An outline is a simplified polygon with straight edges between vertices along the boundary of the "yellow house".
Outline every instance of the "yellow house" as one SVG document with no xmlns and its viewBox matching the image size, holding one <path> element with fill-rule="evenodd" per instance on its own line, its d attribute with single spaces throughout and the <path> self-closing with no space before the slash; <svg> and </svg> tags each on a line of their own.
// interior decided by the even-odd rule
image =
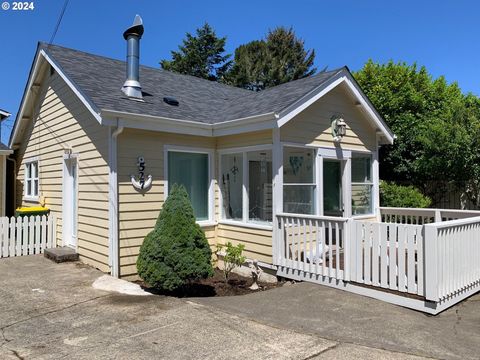
<svg viewBox="0 0 480 360">
<path fill-rule="evenodd" d="M 153 226 L 172 183 L 184 184 L 190 196 L 197 219 L 212 245 L 229 241 L 244 244 L 246 256 L 266 268 L 276 269 L 275 228 L 283 213 L 343 218 L 374 219 L 379 217 L 378 149 L 381 144 L 392 144 L 394 137 L 346 67 L 321 73 L 259 92 L 255 92 L 139 65 L 139 41 L 143 33 L 142 21 L 138 21 L 123 34 L 128 44 L 127 62 L 120 61 L 54 45 L 39 44 L 10 141 L 16 163 L 16 206 L 46 205 L 58 219 L 57 245 L 75 248 L 82 261 L 118 277 L 132 278 L 136 276 L 136 259 L 143 240 Z"/>
</svg>

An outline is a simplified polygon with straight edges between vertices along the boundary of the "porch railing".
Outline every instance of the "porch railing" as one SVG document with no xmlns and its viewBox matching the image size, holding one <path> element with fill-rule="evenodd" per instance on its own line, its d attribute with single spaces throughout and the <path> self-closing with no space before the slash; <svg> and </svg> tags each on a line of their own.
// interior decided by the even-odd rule
<svg viewBox="0 0 480 360">
<path fill-rule="evenodd" d="M 438 222 L 462 219 L 471 217 L 480 216 L 480 211 L 468 210 L 437 209 L 425 208 L 406 208 L 384 207 L 380 207 L 380 212 L 381 222 L 388 223 L 415 224 L 420 225 Z"/>
<path fill-rule="evenodd" d="M 276 261 L 278 265 L 295 270 L 307 272 L 314 274 L 337 279 L 344 280 L 344 274 L 349 274 L 348 265 L 345 242 L 348 237 L 348 229 L 347 225 L 348 219 L 344 218 L 304 215 L 282 214 L 277 214 L 277 233 Z"/>
<path fill-rule="evenodd" d="M 465 291 L 474 287 L 480 287 L 480 216 L 470 218 L 425 225 L 425 260 L 426 282 L 425 296 L 428 300 L 437 301 L 441 301 L 458 295 Z"/>
<path fill-rule="evenodd" d="M 353 229 L 350 242 L 351 250 L 351 280 L 358 283 L 401 292 L 419 295 L 423 296 L 424 288 L 424 262 L 423 251 L 424 239 L 421 225 L 370 222 L 366 221 L 353 221 Z"/>
</svg>

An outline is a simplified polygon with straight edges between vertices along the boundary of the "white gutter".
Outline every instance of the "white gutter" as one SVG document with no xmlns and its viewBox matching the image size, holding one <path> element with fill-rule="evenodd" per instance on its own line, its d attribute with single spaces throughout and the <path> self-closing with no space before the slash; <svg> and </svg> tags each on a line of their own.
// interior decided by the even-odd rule
<svg viewBox="0 0 480 360">
<path fill-rule="evenodd" d="M 110 126 L 109 145 L 109 264 L 111 268 L 111 276 L 118 278 L 119 276 L 119 240 L 118 197 L 117 155 L 117 139 L 124 129 L 121 125 L 115 128 Z"/>
<path fill-rule="evenodd" d="M 184 120 L 134 113 L 111 110 L 101 110 L 102 124 L 113 126 L 117 125 L 130 128 L 179 133 L 203 136 L 217 136 L 226 135 L 237 132 L 260 130 L 268 128 L 273 128 L 275 124 L 274 120 L 278 119 L 278 115 L 273 112 L 237 119 L 225 121 L 213 124 L 188 120 Z"/>
</svg>

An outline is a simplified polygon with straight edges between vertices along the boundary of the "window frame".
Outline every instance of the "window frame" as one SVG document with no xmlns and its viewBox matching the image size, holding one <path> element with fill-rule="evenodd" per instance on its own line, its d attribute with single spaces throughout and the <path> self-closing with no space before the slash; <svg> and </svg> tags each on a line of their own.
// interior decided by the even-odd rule
<svg viewBox="0 0 480 360">
<path fill-rule="evenodd" d="M 370 186 L 371 190 L 371 197 L 370 212 L 363 214 L 354 214 L 353 204 L 351 210 L 352 214 L 352 218 L 369 218 L 375 216 L 376 211 L 375 209 L 376 203 L 375 198 L 376 200 L 375 174 L 374 169 L 375 156 L 372 152 L 362 151 L 352 151 L 351 156 L 351 162 L 352 162 L 350 178 L 350 195 L 353 200 L 353 194 L 352 190 L 354 185 Z M 359 157 L 370 158 L 370 182 L 357 182 L 353 181 L 353 160 L 355 156 Z"/>
<path fill-rule="evenodd" d="M 311 215 L 318 216 L 320 212 L 319 205 L 319 191 L 320 187 L 319 180 L 319 165 L 317 159 L 319 155 L 318 149 L 317 147 L 300 144 L 292 143 L 281 143 L 281 155 L 282 162 L 281 166 L 282 176 L 282 202 L 281 207 L 283 212 L 287 213 L 285 210 L 284 196 L 285 186 L 313 186 L 313 214 L 296 214 L 299 215 Z M 313 182 L 309 183 L 285 183 L 283 171 L 284 163 L 285 148 L 295 148 L 311 150 L 313 151 L 312 163 L 313 165 Z M 321 168 L 323 172 L 323 165 Z M 323 187 L 323 184 L 320 185 Z"/>
<path fill-rule="evenodd" d="M 244 227 L 268 230 L 272 230 L 274 218 L 272 218 L 272 222 L 255 222 L 249 221 L 249 178 L 248 153 L 258 151 L 263 151 L 267 150 L 272 152 L 272 186 L 273 184 L 274 171 L 273 160 L 273 144 L 261 144 L 259 145 L 240 147 L 221 149 L 217 150 L 218 156 L 218 173 L 220 177 L 222 173 L 222 156 L 230 154 L 241 154 L 242 156 L 243 177 L 242 182 L 242 220 L 228 219 L 225 216 L 222 191 L 220 182 L 218 185 L 219 187 L 219 223 L 222 224 L 240 226 Z M 272 206 L 272 216 L 274 216 L 275 212 Z M 275 195 L 272 191 L 272 197 Z"/>
<path fill-rule="evenodd" d="M 30 201 L 35 202 L 39 201 L 40 195 L 40 164 L 39 157 L 33 157 L 25 160 L 24 165 L 24 189 L 23 193 L 25 201 Z M 27 170 L 28 166 L 36 163 L 36 177 L 34 178 L 31 177 L 31 172 L 27 178 Z M 33 194 L 33 187 L 34 189 L 33 183 L 36 179 L 37 183 L 38 181 L 37 194 Z M 28 195 L 28 189 L 27 184 L 29 180 L 31 183 L 31 187 L 32 193 Z"/>
<path fill-rule="evenodd" d="M 209 148 L 195 147 L 172 145 L 164 145 L 164 203 L 167 199 L 169 190 L 168 171 L 168 152 L 178 152 L 200 154 L 208 154 L 208 219 L 195 221 L 201 226 L 213 226 L 216 224 L 214 216 L 215 216 L 215 192 L 214 169 L 214 149 Z"/>
</svg>

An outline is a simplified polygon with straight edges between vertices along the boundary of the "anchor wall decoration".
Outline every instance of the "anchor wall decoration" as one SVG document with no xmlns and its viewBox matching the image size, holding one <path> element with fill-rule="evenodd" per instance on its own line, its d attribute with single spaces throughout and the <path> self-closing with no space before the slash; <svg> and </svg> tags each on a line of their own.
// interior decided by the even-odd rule
<svg viewBox="0 0 480 360">
<path fill-rule="evenodd" d="M 136 175 L 131 175 L 131 181 L 133 186 L 138 190 L 146 190 L 150 188 L 152 184 L 152 175 L 148 175 L 146 179 L 145 176 L 145 161 L 144 157 L 140 156 L 137 160 L 138 172 L 138 179 L 134 176 Z"/>
</svg>

